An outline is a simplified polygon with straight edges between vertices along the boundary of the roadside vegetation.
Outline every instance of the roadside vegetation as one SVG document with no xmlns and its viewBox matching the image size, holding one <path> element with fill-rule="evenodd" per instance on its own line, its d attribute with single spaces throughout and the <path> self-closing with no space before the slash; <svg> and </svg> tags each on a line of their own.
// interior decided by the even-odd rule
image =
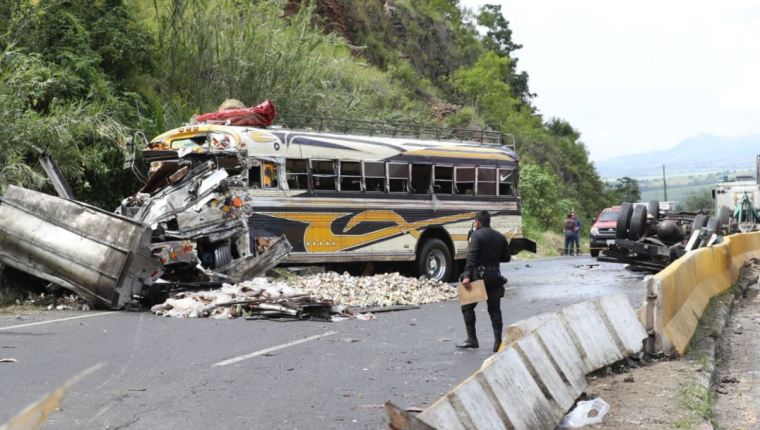
<svg viewBox="0 0 760 430">
<path fill-rule="evenodd" d="M 13 184 L 39 189 L 50 188 L 36 160 L 41 152 L 50 151 L 73 186 L 78 198 L 109 209 L 138 185 L 122 167 L 126 143 L 134 131 L 141 130 L 149 137 L 188 121 L 193 114 L 214 110 L 223 99 L 234 97 L 251 106 L 269 97 L 283 114 L 325 116 L 419 122 L 454 127 L 490 128 L 511 134 L 522 157 L 521 187 L 528 233 L 560 230 L 564 213 L 578 211 L 587 232 L 591 219 L 600 209 L 620 201 L 615 188 L 608 189 L 597 174 L 578 130 L 561 118 L 544 118 L 533 105 L 528 73 L 519 69 L 517 53 L 520 49 L 499 6 L 487 5 L 476 11 L 462 10 L 456 0 L 399 1 L 382 6 L 378 3 L 341 0 L 245 2 L 230 0 L 100 0 L 85 2 L 30 0 L 0 4 L 0 118 L 5 126 L 0 131 L 0 188 Z"/>
</svg>

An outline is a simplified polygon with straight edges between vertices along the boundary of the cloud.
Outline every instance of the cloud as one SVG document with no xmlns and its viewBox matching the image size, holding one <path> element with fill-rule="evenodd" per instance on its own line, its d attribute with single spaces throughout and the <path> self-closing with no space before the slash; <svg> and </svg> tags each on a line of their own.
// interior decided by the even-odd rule
<svg viewBox="0 0 760 430">
<path fill-rule="evenodd" d="M 581 0 L 489 1 L 463 0 L 462 5 L 475 8 L 484 3 L 500 3 L 513 31 L 513 39 L 524 46 L 518 53 L 519 67 L 529 72 L 532 91 L 538 93 L 535 103 L 543 114 L 567 119 L 581 132 L 593 159 L 671 147 L 688 137 L 708 132 L 718 135 L 736 135 L 744 133 L 760 133 L 760 120 L 748 123 L 747 119 L 760 117 L 760 61 L 756 55 L 760 42 L 760 1 L 734 0 L 727 2 L 681 0 L 624 2 L 604 0 Z"/>
</svg>

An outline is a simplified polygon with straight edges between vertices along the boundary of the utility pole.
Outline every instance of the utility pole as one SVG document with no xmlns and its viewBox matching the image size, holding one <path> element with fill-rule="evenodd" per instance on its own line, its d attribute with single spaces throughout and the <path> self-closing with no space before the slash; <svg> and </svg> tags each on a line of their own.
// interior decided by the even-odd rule
<svg viewBox="0 0 760 430">
<path fill-rule="evenodd" d="M 665 166 L 663 163 L 662 167 L 663 179 L 663 187 L 664 197 L 664 201 L 666 201 L 668 200 L 667 193 L 667 188 L 666 175 Z"/>
</svg>

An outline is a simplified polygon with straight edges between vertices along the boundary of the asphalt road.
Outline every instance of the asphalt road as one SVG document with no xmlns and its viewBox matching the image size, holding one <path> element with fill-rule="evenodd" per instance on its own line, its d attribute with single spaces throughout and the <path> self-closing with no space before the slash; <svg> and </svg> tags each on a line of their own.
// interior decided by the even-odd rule
<svg viewBox="0 0 760 430">
<path fill-rule="evenodd" d="M 16 358 L 16 363 L 0 363 L 0 418 L 2 422 L 82 370 L 101 362 L 104 366 L 78 383 L 66 394 L 61 411 L 52 414 L 47 429 L 203 429 L 216 428 L 259 429 L 381 429 L 387 424 L 382 405 L 388 399 L 403 407 L 425 407 L 477 369 L 490 352 L 492 336 L 485 305 L 478 306 L 478 330 L 482 345 L 480 350 L 456 351 L 453 345 L 464 337 L 463 324 L 457 302 L 451 301 L 407 311 L 377 314 L 376 320 L 331 323 L 193 319 L 182 320 L 158 317 L 148 313 L 107 312 L 95 313 L 49 311 L 34 314 L 0 316 L 0 358 Z M 608 294 L 625 293 L 636 308 L 642 303 L 641 276 L 612 263 L 598 263 L 584 256 L 507 263 L 502 271 L 510 280 L 503 304 L 505 322 L 509 323 L 570 304 Z"/>
</svg>

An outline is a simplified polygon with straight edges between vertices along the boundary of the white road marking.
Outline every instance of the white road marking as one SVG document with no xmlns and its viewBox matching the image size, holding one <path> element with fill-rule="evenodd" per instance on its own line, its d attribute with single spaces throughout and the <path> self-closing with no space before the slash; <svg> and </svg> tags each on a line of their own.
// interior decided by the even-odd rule
<svg viewBox="0 0 760 430">
<path fill-rule="evenodd" d="M 78 319 L 108 315 L 117 314 L 117 312 L 101 312 L 99 313 L 89 314 L 51 320 L 42 321 L 31 323 L 17 325 L 4 327 L 0 327 L 0 331 L 5 330 L 9 330 L 18 328 L 22 328 L 59 322 Z"/>
<path fill-rule="evenodd" d="M 310 341 L 325 337 L 331 336 L 339 333 L 335 331 L 331 331 L 321 334 L 312 336 L 287 343 L 267 348 L 251 353 L 229 359 L 212 364 L 211 367 L 219 367 L 229 365 L 251 358 L 269 353 L 278 350 L 293 346 Z"/>
</svg>

